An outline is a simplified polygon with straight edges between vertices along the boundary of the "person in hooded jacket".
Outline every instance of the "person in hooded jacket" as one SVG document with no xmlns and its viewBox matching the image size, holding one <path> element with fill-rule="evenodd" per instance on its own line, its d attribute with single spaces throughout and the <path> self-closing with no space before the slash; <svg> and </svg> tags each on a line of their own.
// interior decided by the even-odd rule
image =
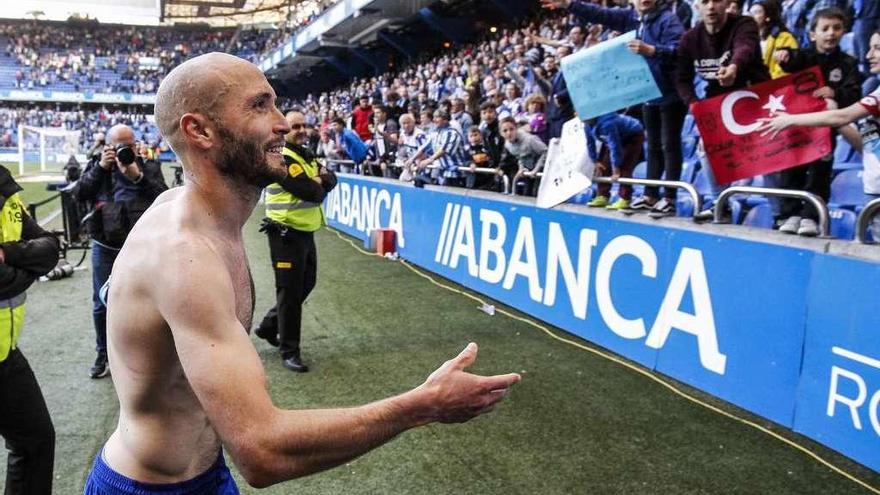
<svg viewBox="0 0 880 495">
<path fill-rule="evenodd" d="M 628 43 L 629 49 L 645 58 L 662 96 L 643 104 L 642 111 L 648 140 L 647 161 L 647 179 L 660 179 L 665 174 L 666 180 L 676 180 L 680 178 L 683 159 L 681 140 L 681 133 L 687 109 L 677 93 L 674 77 L 678 44 L 684 32 L 680 19 L 665 1 L 651 0 L 632 0 L 635 9 L 615 8 L 606 8 L 581 0 L 541 0 L 544 8 L 567 8 L 579 22 L 600 24 L 609 29 L 621 32 L 636 31 L 636 38 Z M 667 188 L 662 199 L 658 198 L 659 190 L 655 187 L 646 187 L 644 196 L 634 199 L 629 206 L 635 210 L 652 210 L 653 216 L 673 216 L 675 212 L 675 200 L 677 192 L 674 188 Z"/>
</svg>

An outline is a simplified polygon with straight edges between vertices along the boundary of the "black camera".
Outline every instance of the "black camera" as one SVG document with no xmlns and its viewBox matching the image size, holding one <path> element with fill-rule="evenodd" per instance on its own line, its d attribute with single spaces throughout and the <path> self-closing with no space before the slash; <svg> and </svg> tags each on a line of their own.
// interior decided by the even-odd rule
<svg viewBox="0 0 880 495">
<path fill-rule="evenodd" d="M 123 144 L 115 146 L 116 158 L 121 165 L 126 166 L 130 165 L 135 162 L 136 157 L 136 153 L 131 145 Z"/>
</svg>

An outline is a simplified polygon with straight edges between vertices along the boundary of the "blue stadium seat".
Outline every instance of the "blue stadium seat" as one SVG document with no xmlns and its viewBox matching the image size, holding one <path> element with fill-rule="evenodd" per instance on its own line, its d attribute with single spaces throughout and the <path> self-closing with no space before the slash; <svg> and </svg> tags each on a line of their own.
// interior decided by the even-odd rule
<svg viewBox="0 0 880 495">
<path fill-rule="evenodd" d="M 837 175 L 832 182 L 831 187 L 831 194 L 829 204 L 829 208 L 844 208 L 852 210 L 864 204 L 872 198 L 864 193 L 862 171 L 860 170 L 846 170 Z"/>
<path fill-rule="evenodd" d="M 841 136 L 837 136 L 834 154 L 834 160 L 835 164 L 839 162 L 842 163 L 850 162 L 855 151 L 846 139 Z"/>
<path fill-rule="evenodd" d="M 733 224 L 737 224 L 741 223 L 744 208 L 742 202 L 735 200 L 728 201 L 728 206 L 730 209 L 731 217 L 731 221 Z"/>
<path fill-rule="evenodd" d="M 753 187 L 757 187 L 761 188 L 766 187 L 765 184 L 764 176 L 763 175 L 759 175 L 752 178 L 750 186 Z"/>
<path fill-rule="evenodd" d="M 764 203 L 751 208 L 743 220 L 743 225 L 751 226 L 757 228 L 772 229 L 774 225 L 774 219 L 771 207 L 768 203 Z"/>
<path fill-rule="evenodd" d="M 692 198 L 689 196 L 681 196 L 676 199 L 676 216 L 681 217 L 692 217 L 694 213 L 694 204 Z"/>
<path fill-rule="evenodd" d="M 684 120 L 682 131 L 682 138 L 687 137 L 692 135 L 694 131 L 695 125 L 695 120 L 692 114 L 688 113 Z"/>
<path fill-rule="evenodd" d="M 687 114 L 684 123 L 681 134 L 683 157 L 685 159 L 689 159 L 694 157 L 696 153 L 696 147 L 699 137 L 696 127 L 694 118 L 691 114 Z"/>
<path fill-rule="evenodd" d="M 702 196 L 713 194 L 707 177 L 705 171 L 701 169 L 702 170 L 698 171 L 694 179 L 693 184 L 697 190 L 698 194 Z"/>
<path fill-rule="evenodd" d="M 855 56 L 854 37 L 853 32 L 848 32 L 840 39 L 840 46 L 841 50 L 851 56 Z"/>
<path fill-rule="evenodd" d="M 695 179 L 696 171 L 700 164 L 699 160 L 695 158 L 686 160 L 685 160 L 682 167 L 681 177 L 681 181 L 692 183 Z"/>
<path fill-rule="evenodd" d="M 568 200 L 568 203 L 581 205 L 585 205 L 587 203 L 593 198 L 594 192 L 593 188 L 587 188 L 582 191 L 578 193 Z"/>
<path fill-rule="evenodd" d="M 863 170 L 863 161 L 854 161 L 852 162 L 835 162 L 832 169 L 835 176 L 836 175 L 847 170 Z"/>
<path fill-rule="evenodd" d="M 855 224 L 857 216 L 855 212 L 843 209 L 833 209 L 829 211 L 830 221 L 830 232 L 832 236 L 839 239 L 848 240 L 854 239 Z"/>
<path fill-rule="evenodd" d="M 645 179 L 647 176 L 647 165 L 646 161 L 641 161 L 643 162 L 638 163 L 635 168 L 633 172 L 633 178 L 640 179 Z"/>
</svg>

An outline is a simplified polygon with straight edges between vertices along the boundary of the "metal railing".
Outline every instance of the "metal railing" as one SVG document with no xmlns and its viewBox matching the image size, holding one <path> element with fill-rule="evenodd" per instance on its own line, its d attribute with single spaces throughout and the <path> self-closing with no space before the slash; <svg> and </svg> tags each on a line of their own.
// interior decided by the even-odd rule
<svg viewBox="0 0 880 495">
<path fill-rule="evenodd" d="M 874 216 L 880 212 L 880 198 L 871 201 L 864 206 L 864 208 L 859 215 L 856 222 L 856 235 L 855 240 L 860 243 L 867 244 L 868 242 L 866 236 L 868 227 Z M 880 239 L 874 239 L 874 243 L 880 242 Z"/>
<path fill-rule="evenodd" d="M 357 164 L 352 160 L 344 159 L 336 159 L 324 158 L 323 161 L 327 164 L 331 164 L 348 165 L 353 166 Z"/>
<path fill-rule="evenodd" d="M 37 208 L 45 205 L 61 197 L 61 193 L 56 194 L 51 196 L 44 200 L 34 203 L 28 204 L 28 211 L 29 215 L 32 219 L 36 221 L 38 220 L 37 213 Z"/>
<path fill-rule="evenodd" d="M 619 178 L 615 180 L 608 177 L 595 177 L 591 179 L 595 183 L 640 185 L 649 186 L 682 189 L 686 191 L 692 199 L 694 204 L 694 209 L 691 218 L 695 218 L 696 214 L 700 212 L 702 208 L 702 201 L 700 196 L 693 184 L 683 181 L 674 181 L 632 178 Z M 542 177 L 544 173 L 540 172 L 536 176 Z"/>
<path fill-rule="evenodd" d="M 459 166 L 458 168 L 460 172 L 471 172 L 489 175 L 496 175 L 496 169 L 492 168 L 488 168 L 478 167 L 473 170 L 468 166 Z M 352 166 L 358 165 L 354 161 L 350 160 L 336 159 L 324 159 L 325 163 Z M 504 194 L 511 194 L 511 185 L 509 177 L 506 175 L 501 175 L 504 190 Z M 425 168 L 430 170 L 439 169 L 440 165 L 432 164 Z M 379 162 L 365 161 L 360 164 L 363 165 L 378 165 Z M 394 165 L 397 169 L 402 167 Z"/>
<path fill-rule="evenodd" d="M 693 201 L 694 207 L 691 217 L 695 218 L 696 214 L 702 210 L 702 200 L 694 185 L 689 182 L 645 179 L 625 178 L 619 178 L 615 181 L 608 177 L 595 177 L 592 182 L 601 183 L 607 183 L 612 184 L 616 182 L 620 184 L 638 185 L 671 188 L 682 189 L 686 191 Z"/>
<path fill-rule="evenodd" d="M 826 204 L 819 196 L 805 191 L 770 188 L 765 188 L 746 186 L 733 186 L 726 189 L 717 197 L 713 212 L 714 214 L 714 223 L 723 223 L 723 214 L 729 198 L 736 194 L 742 194 L 794 198 L 810 202 L 818 212 L 818 226 L 820 233 L 820 237 L 830 237 L 830 227 L 829 212 Z"/>
</svg>

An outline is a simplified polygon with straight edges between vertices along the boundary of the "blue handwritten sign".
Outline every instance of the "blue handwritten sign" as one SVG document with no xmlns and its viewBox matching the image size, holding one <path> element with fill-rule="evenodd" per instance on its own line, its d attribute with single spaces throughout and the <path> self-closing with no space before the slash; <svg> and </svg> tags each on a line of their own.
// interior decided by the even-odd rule
<svg viewBox="0 0 880 495">
<path fill-rule="evenodd" d="M 635 38 L 635 30 L 566 57 L 561 61 L 562 69 L 568 90 L 579 118 L 588 119 L 660 97 L 661 93 L 644 58 L 630 51 L 627 47 L 627 43 Z"/>
</svg>

